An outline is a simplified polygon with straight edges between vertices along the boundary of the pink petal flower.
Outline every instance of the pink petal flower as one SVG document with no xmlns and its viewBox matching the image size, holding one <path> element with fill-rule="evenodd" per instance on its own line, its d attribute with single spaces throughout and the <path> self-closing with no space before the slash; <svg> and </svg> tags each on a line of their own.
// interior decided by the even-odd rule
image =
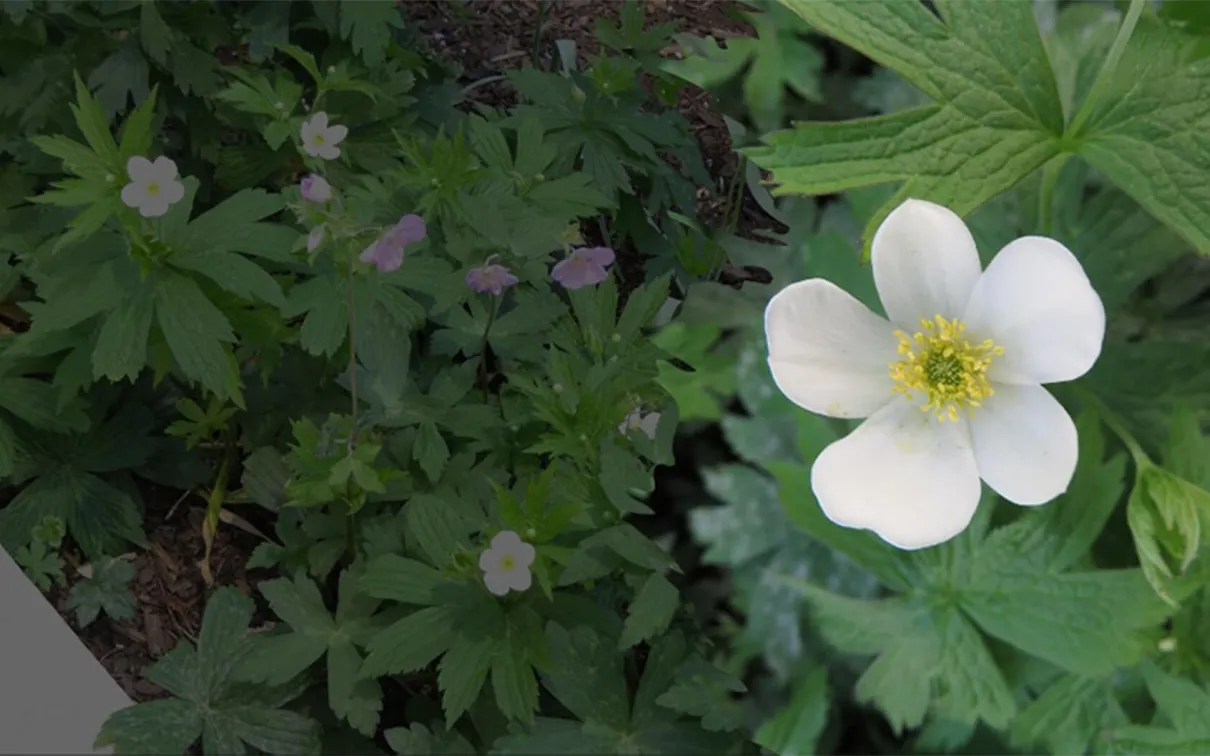
<svg viewBox="0 0 1210 756">
<path fill-rule="evenodd" d="M 409 214 L 401 217 L 392 229 L 404 245 L 415 244 L 427 238 L 427 227 L 422 217 L 413 214 Z"/>
<path fill-rule="evenodd" d="M 375 264 L 380 272 L 389 272 L 399 269 L 404 258 L 405 247 L 410 244 L 418 243 L 426 238 L 427 231 L 423 218 L 416 215 L 405 215 L 376 241 L 364 250 L 358 258 L 363 262 Z"/>
<path fill-rule="evenodd" d="M 581 248 L 574 251 L 573 254 L 579 253 L 595 264 L 604 268 L 613 264 L 616 258 L 615 252 L 611 248 L 605 247 L 592 247 L 588 248 Z"/>
<path fill-rule="evenodd" d="M 303 178 L 300 183 L 300 190 L 303 197 L 309 201 L 320 204 L 325 203 L 331 199 L 332 195 L 332 186 L 321 176 L 312 174 Z"/>
<path fill-rule="evenodd" d="M 467 273 L 466 282 L 469 288 L 480 293 L 490 293 L 494 295 L 500 295 L 504 289 L 516 284 L 520 281 L 507 267 L 496 264 L 491 264 L 475 268 Z"/>
<path fill-rule="evenodd" d="M 597 248 L 580 248 L 575 250 L 565 259 L 554 266 L 552 270 L 552 278 L 567 289 L 576 289 L 601 283 L 608 277 L 607 266 L 613 263 L 615 256 L 611 249 L 599 247 Z"/>
</svg>

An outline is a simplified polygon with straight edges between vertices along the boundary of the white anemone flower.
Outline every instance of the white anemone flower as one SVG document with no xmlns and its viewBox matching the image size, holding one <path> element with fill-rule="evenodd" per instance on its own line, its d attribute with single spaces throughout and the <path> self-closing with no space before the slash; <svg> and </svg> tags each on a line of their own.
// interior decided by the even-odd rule
<svg viewBox="0 0 1210 756">
<path fill-rule="evenodd" d="M 133 156 L 128 160 L 126 168 L 130 181 L 121 191 L 121 200 L 127 206 L 138 210 L 141 216 L 147 218 L 164 216 L 170 207 L 184 197 L 185 189 L 178 177 L 178 168 L 172 160 L 164 156 L 160 156 L 153 162 L 142 156 Z"/>
<path fill-rule="evenodd" d="M 489 547 L 480 556 L 479 565 L 484 574 L 484 581 L 487 588 L 493 595 L 502 596 L 511 591 L 526 591 L 532 584 L 531 566 L 535 558 L 535 550 L 532 544 L 524 542 L 515 531 L 502 531 L 493 537 Z"/>
<path fill-rule="evenodd" d="M 888 215 L 871 242 L 874 282 L 889 321 L 878 316 L 830 281 L 814 278 L 787 286 L 771 300 L 764 315 L 771 373 L 780 390 L 794 403 L 814 413 L 840 418 L 867 418 L 853 433 L 827 447 L 814 461 L 810 484 L 825 515 L 838 525 L 870 530 L 896 547 L 915 550 L 944 542 L 965 530 L 976 510 L 983 482 L 1004 498 L 1024 507 L 1043 504 L 1067 490 L 1077 462 L 1077 433 L 1071 417 L 1042 385 L 1073 380 L 1088 372 L 1100 354 L 1105 330 L 1105 309 L 1076 258 L 1059 241 L 1039 236 L 1022 237 L 1005 246 L 983 271 L 972 234 L 957 214 L 931 202 L 909 199 Z"/>
<path fill-rule="evenodd" d="M 315 113 L 310 119 L 303 123 L 300 133 L 304 151 L 310 156 L 319 157 L 325 160 L 333 160 L 339 158 L 341 151 L 338 146 L 348 134 L 348 128 L 343 125 L 330 125 L 327 114 L 321 111 Z"/>
</svg>

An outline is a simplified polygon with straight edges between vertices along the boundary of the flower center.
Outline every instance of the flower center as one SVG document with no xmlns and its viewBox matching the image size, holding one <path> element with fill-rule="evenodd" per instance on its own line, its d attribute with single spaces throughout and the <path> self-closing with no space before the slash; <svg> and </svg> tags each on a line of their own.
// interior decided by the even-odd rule
<svg viewBox="0 0 1210 756">
<path fill-rule="evenodd" d="M 924 319 L 920 321 L 921 330 L 910 337 L 900 330 L 894 332 L 899 341 L 898 352 L 903 358 L 890 366 L 890 375 L 895 384 L 891 390 L 913 401 L 917 391 L 927 400 L 919 407 L 922 411 L 934 413 L 939 421 L 957 421 L 959 409 L 971 412 L 995 392 L 987 377 L 987 370 L 994 357 L 1003 354 L 1003 348 L 996 345 L 989 339 L 973 344 L 962 336 L 967 326 L 956 319 L 948 320 L 937 314 L 932 321 Z"/>
<path fill-rule="evenodd" d="M 500 560 L 500 567 L 502 571 L 512 571 L 515 567 L 515 558 L 511 555 L 503 555 Z"/>
<path fill-rule="evenodd" d="M 157 195 L 160 190 L 160 185 L 156 182 L 149 182 L 146 187 L 146 191 L 148 195 L 153 196 Z"/>
<path fill-rule="evenodd" d="M 313 137 L 313 142 L 317 145 L 321 145 L 325 143 L 325 139 L 324 135 L 320 134 L 315 134 Z"/>
</svg>

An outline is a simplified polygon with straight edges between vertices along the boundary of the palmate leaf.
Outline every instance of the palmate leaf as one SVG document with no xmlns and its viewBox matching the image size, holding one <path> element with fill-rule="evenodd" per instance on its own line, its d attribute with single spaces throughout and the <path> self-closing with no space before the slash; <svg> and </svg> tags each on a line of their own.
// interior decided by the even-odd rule
<svg viewBox="0 0 1210 756">
<path fill-rule="evenodd" d="M 1077 153 L 1150 212 L 1191 243 L 1199 253 L 1210 255 L 1210 185 L 1202 179 L 1210 167 L 1210 147 L 1196 136 L 1210 126 L 1210 113 L 1191 107 L 1210 82 L 1210 58 L 1196 59 L 1199 37 L 1183 33 L 1143 13 L 1107 87 L 1073 137 Z"/>
<path fill-rule="evenodd" d="M 93 474 L 65 466 L 39 476 L 0 511 L 0 545 L 10 552 L 28 543 L 30 529 L 48 515 L 62 518 L 69 533 L 89 558 L 100 558 L 125 540 L 138 545 L 145 544 L 139 510 L 127 494 Z"/>
<path fill-rule="evenodd" d="M 134 575 L 134 566 L 128 561 L 121 559 L 107 559 L 93 564 L 93 576 L 74 585 L 69 596 L 68 607 L 76 611 L 77 625 L 82 628 L 94 621 L 102 610 L 110 617 L 117 620 L 128 619 L 134 615 L 135 603 L 129 584 Z"/>
<path fill-rule="evenodd" d="M 1101 677 L 1137 662 L 1145 651 L 1144 631 L 1161 623 L 1167 607 L 1152 592 L 1140 570 L 1067 571 L 1084 557 L 1122 495 L 1124 462 L 1120 456 L 1104 459 L 1104 438 L 1091 414 L 1080 419 L 1080 454 L 1076 475 L 1067 493 L 1044 507 L 1025 511 L 1019 519 L 984 536 L 978 527 L 939 547 L 912 553 L 898 568 L 889 569 L 904 556 L 891 547 L 865 540 L 863 532 L 844 531 L 822 517 L 815 502 L 797 502 L 809 488 L 809 467 L 787 463 L 768 463 L 799 516 L 793 518 L 813 537 L 833 545 L 871 569 L 904 596 L 873 602 L 848 599 L 809 584 L 800 586 L 819 632 L 840 651 L 876 657 L 857 684 L 858 697 L 875 702 L 896 727 L 918 726 L 929 714 L 967 726 L 981 720 L 999 729 L 1009 723 L 1016 709 L 1009 688 L 981 633 L 985 633 L 1079 676 Z"/>
<path fill-rule="evenodd" d="M 291 628 L 291 632 L 260 639 L 238 673 L 242 679 L 275 686 L 285 684 L 326 655 L 329 703 L 334 713 L 363 734 L 371 737 L 376 730 L 382 703 L 382 692 L 376 680 L 358 678 L 363 659 L 357 645 L 365 642 L 372 628 L 370 617 L 378 606 L 378 600 L 358 595 L 355 588 L 360 574 L 348 569 L 340 575 L 338 607 L 334 617 L 327 609 L 315 583 L 300 571 L 292 581 L 284 578 L 262 582 L 259 588 L 269 601 L 272 609 Z"/>
<path fill-rule="evenodd" d="M 1210 745 L 1210 693 L 1191 681 L 1164 673 L 1153 665 L 1147 663 L 1142 670 L 1148 690 L 1160 713 L 1167 722 L 1144 725 L 1124 724 L 1101 734 L 1101 744 L 1106 753 L 1148 755 L 1194 753 L 1205 752 Z"/>
<path fill-rule="evenodd" d="M 177 697 L 135 705 L 112 714 L 97 735 L 95 747 L 112 746 L 117 753 L 183 754 L 201 737 L 203 742 L 202 752 L 208 756 L 247 753 L 246 745 L 271 754 L 319 754 L 320 748 L 318 725 L 311 719 L 278 707 L 297 693 L 275 694 L 237 686 L 233 675 L 252 647 L 246 633 L 255 608 L 252 601 L 232 588 L 221 588 L 213 594 L 207 605 L 196 649 L 185 640 L 145 671 L 148 678 Z"/>
<path fill-rule="evenodd" d="M 808 0 L 782 0 L 784 4 L 815 27 L 902 75 L 934 100 L 935 104 L 873 118 L 833 123 L 808 123 L 764 137 L 765 145 L 745 152 L 760 167 L 773 172 L 776 193 L 824 194 L 867 185 L 904 182 L 899 191 L 872 217 L 864 235 L 868 247 L 873 230 L 906 196 L 927 199 L 949 206 L 962 216 L 1013 186 L 1059 152 L 1064 116 L 1049 61 L 1028 3 L 1002 2 L 989 5 L 955 0 L 941 4 L 942 19 L 937 18 L 923 4 L 876 0 L 848 2 L 812 2 Z"/>
</svg>

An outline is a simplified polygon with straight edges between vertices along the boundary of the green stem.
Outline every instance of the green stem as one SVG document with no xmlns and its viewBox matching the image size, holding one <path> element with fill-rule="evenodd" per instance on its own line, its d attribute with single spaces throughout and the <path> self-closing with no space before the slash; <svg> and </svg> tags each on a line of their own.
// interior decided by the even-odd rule
<svg viewBox="0 0 1210 756">
<path fill-rule="evenodd" d="M 348 254 L 347 288 L 348 329 L 349 343 L 349 361 L 348 365 L 351 397 L 351 408 L 352 424 L 348 441 L 348 452 L 351 454 L 356 446 L 357 434 L 357 423 L 359 407 L 356 361 L 356 341 L 355 337 L 356 323 L 356 310 L 353 285 L 354 269 L 353 254 L 352 250 Z"/>
<path fill-rule="evenodd" d="M 1125 424 L 1118 415 L 1090 391 L 1079 386 L 1073 386 L 1073 391 L 1084 401 L 1095 407 L 1101 419 L 1126 446 L 1132 457 L 1137 469 L 1141 470 L 1154 464 L 1133 435 L 1126 429 Z"/>
<path fill-rule="evenodd" d="M 480 384 L 486 402 L 490 398 L 489 393 L 487 366 L 487 355 L 489 335 L 497 313 L 500 297 L 495 295 L 490 295 L 491 301 L 488 318 L 486 323 L 481 342 L 481 355 L 479 371 Z"/>
<path fill-rule="evenodd" d="M 1051 236 L 1053 219 L 1053 198 L 1059 177 L 1070 153 L 1063 153 L 1048 161 L 1043 171 L 1042 184 L 1038 199 L 1038 221 L 1041 236 Z"/>
<path fill-rule="evenodd" d="M 535 70 L 541 70 L 540 61 L 541 37 L 548 10 L 548 0 L 540 0 L 538 10 L 538 18 L 534 33 L 532 48 L 532 64 Z"/>
<path fill-rule="evenodd" d="M 1067 135 L 1077 136 L 1080 129 L 1090 116 L 1097 102 L 1110 84 L 1118 63 L 1132 34 L 1147 0 L 1131 0 L 1129 8 L 1116 37 L 1092 86 L 1079 111 L 1067 129 Z"/>
</svg>

